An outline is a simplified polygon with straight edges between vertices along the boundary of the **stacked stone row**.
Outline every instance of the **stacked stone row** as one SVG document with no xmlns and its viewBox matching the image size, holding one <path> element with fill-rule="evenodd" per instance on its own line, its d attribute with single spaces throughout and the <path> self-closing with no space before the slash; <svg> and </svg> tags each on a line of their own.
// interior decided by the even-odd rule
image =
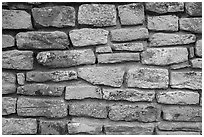
<svg viewBox="0 0 204 137">
<path fill-rule="evenodd" d="M 194 135 L 201 134 L 202 106 L 201 96 L 202 86 L 202 4 L 195 2 L 186 3 L 180 2 L 150 2 L 145 3 L 116 4 L 50 3 L 3 3 L 4 8 L 2 12 L 2 26 L 3 30 L 2 43 L 2 83 L 3 104 L 2 108 L 3 122 L 2 126 L 3 134 L 166 134 L 190 134 Z"/>
</svg>

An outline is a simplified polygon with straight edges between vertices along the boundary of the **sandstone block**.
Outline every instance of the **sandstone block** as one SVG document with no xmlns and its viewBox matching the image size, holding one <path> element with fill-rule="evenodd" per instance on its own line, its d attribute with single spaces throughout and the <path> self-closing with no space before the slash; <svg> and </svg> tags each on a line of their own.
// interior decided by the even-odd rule
<svg viewBox="0 0 204 137">
<path fill-rule="evenodd" d="M 202 40 L 198 40 L 196 43 L 195 52 L 197 56 L 202 57 Z"/>
<path fill-rule="evenodd" d="M 8 97 L 2 97 L 2 115 L 7 115 L 11 114 L 16 113 L 16 101 L 17 99 L 16 98 Z"/>
<path fill-rule="evenodd" d="M 202 3 L 200 2 L 187 2 L 185 3 L 185 7 L 187 14 L 189 14 L 191 16 L 202 16 Z"/>
<path fill-rule="evenodd" d="M 196 33 L 202 33 L 202 18 L 180 18 L 179 25 L 180 23 L 180 29 L 182 30 L 191 32 Z"/>
<path fill-rule="evenodd" d="M 195 59 L 191 59 L 190 61 L 192 65 L 192 68 L 198 68 L 202 69 L 202 58 L 193 58 Z"/>
<path fill-rule="evenodd" d="M 146 46 L 147 48 L 147 42 L 145 41 L 141 42 L 135 42 L 123 43 L 119 43 L 111 45 L 113 50 L 118 51 L 143 51 Z"/>
<path fill-rule="evenodd" d="M 9 35 L 2 35 L 2 48 L 14 47 L 12 46 L 14 46 L 14 42 L 15 40 L 13 36 Z"/>
<path fill-rule="evenodd" d="M 6 94 L 15 93 L 16 91 L 16 83 L 15 85 L 16 81 L 16 77 L 14 73 L 8 72 L 2 72 L 2 94 Z"/>
</svg>

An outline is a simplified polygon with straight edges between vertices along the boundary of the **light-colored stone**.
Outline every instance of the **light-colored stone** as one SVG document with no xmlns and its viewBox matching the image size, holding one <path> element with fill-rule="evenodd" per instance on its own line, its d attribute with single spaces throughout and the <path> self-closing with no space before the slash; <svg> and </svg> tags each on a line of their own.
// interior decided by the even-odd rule
<svg viewBox="0 0 204 137">
<path fill-rule="evenodd" d="M 139 67 L 133 67 L 135 68 L 130 68 L 127 74 L 126 78 L 127 86 L 130 87 L 147 88 L 167 88 L 169 83 L 169 79 L 168 70 L 166 69 L 151 68 Z"/>
<path fill-rule="evenodd" d="M 195 51 L 194 47 L 189 47 L 189 58 L 193 58 L 195 55 Z"/>
<path fill-rule="evenodd" d="M 112 53 L 112 50 L 110 46 L 105 46 L 107 45 L 103 46 L 97 46 L 95 51 L 97 51 L 95 52 L 101 54 L 104 53 Z"/>
<path fill-rule="evenodd" d="M 202 40 L 198 40 L 196 43 L 195 52 L 197 56 L 202 57 Z"/>
<path fill-rule="evenodd" d="M 195 33 L 202 33 L 202 18 L 180 18 L 179 25 L 180 23 L 180 30 L 189 31 Z"/>
<path fill-rule="evenodd" d="M 186 88 L 195 90 L 202 89 L 202 72 L 188 71 L 180 71 L 182 72 L 176 71 L 171 71 L 170 78 L 170 84 L 172 88 Z"/>
<path fill-rule="evenodd" d="M 161 16 L 148 16 L 147 19 L 147 26 L 149 30 L 158 31 L 178 31 L 178 22 L 179 18 L 177 16 L 173 15 L 163 15 Z"/>
<path fill-rule="evenodd" d="M 180 63 L 171 65 L 170 68 L 172 69 L 176 69 L 174 70 L 178 69 L 187 68 L 191 66 L 188 61 L 187 61 Z"/>
<path fill-rule="evenodd" d="M 9 94 L 17 92 L 16 91 L 16 83 L 15 85 L 16 81 L 16 77 L 14 73 L 8 72 L 2 72 L 2 94 Z"/>
<path fill-rule="evenodd" d="M 13 36 L 9 35 L 2 35 L 2 48 L 6 48 L 13 47 L 15 43 L 14 42 L 15 40 Z"/>
<path fill-rule="evenodd" d="M 143 51 L 146 46 L 147 48 L 147 42 L 145 41 L 141 42 L 136 42 L 122 43 L 112 44 L 111 46 L 113 50 L 118 51 Z"/>
<path fill-rule="evenodd" d="M 156 134 L 159 135 L 200 135 L 200 132 L 192 132 L 178 131 L 157 131 Z"/>
<path fill-rule="evenodd" d="M 185 2 L 185 5 L 186 13 L 190 15 L 191 16 L 202 16 L 202 2 Z"/>
<path fill-rule="evenodd" d="M 191 59 L 190 61 L 192 65 L 192 68 L 202 68 L 202 58 L 193 58 L 195 59 Z"/>
<path fill-rule="evenodd" d="M 123 80 L 124 70 L 118 67 L 104 66 L 99 67 L 93 66 L 89 67 L 85 67 L 81 68 L 78 69 L 78 77 L 79 77 L 95 85 L 105 85 L 115 87 L 121 87 Z"/>
<path fill-rule="evenodd" d="M 17 98 L 7 97 L 2 97 L 2 115 L 7 115 L 11 114 L 16 113 L 16 102 Z"/>
<path fill-rule="evenodd" d="M 24 85 L 25 83 L 25 74 L 23 73 L 18 73 L 16 74 L 17 78 L 17 81 L 19 85 Z"/>
</svg>

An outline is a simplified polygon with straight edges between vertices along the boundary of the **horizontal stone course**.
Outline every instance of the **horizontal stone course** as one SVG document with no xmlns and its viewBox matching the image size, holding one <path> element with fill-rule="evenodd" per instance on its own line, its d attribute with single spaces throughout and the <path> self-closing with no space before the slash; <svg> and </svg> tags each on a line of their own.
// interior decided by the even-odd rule
<svg viewBox="0 0 204 137">
<path fill-rule="evenodd" d="M 177 131 L 157 131 L 156 134 L 159 135 L 200 135 L 200 132 L 191 132 Z"/>
<path fill-rule="evenodd" d="M 111 47 L 114 51 L 143 51 L 146 46 L 147 48 L 147 42 L 145 41 L 141 42 L 134 42 L 122 43 L 112 44 Z"/>
</svg>

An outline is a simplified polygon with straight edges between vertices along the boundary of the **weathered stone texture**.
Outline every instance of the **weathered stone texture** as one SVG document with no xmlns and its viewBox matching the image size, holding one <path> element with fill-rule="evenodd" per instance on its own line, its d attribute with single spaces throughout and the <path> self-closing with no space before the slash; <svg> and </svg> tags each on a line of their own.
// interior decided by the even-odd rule
<svg viewBox="0 0 204 137">
<path fill-rule="evenodd" d="M 72 42 L 73 46 L 78 47 L 88 46 L 93 45 L 106 44 L 107 42 L 107 40 L 109 32 L 107 30 L 101 29 L 96 29 L 85 28 L 81 29 L 71 30 L 69 33 L 70 38 Z"/>
<path fill-rule="evenodd" d="M 17 73 L 16 75 L 18 84 L 20 85 L 24 85 L 25 83 L 25 74 L 23 73 Z"/>
<path fill-rule="evenodd" d="M 147 22 L 148 20 L 147 25 L 149 30 L 160 31 L 178 31 L 178 22 L 179 18 L 177 16 L 173 15 L 164 15 L 162 16 L 148 16 L 147 18 Z"/>
<path fill-rule="evenodd" d="M 17 89 L 17 94 L 26 95 L 34 95 L 41 96 L 45 95 L 50 96 L 61 96 L 63 93 L 65 86 L 56 85 L 40 84 L 27 84 L 23 86 L 19 86 Z"/>
<path fill-rule="evenodd" d="M 17 98 L 7 97 L 2 97 L 2 115 L 7 115 L 11 114 L 16 113 L 16 102 Z"/>
<path fill-rule="evenodd" d="M 148 30 L 145 28 L 133 28 L 135 29 L 129 28 L 122 28 L 120 29 L 115 29 L 110 31 L 111 33 L 110 32 L 111 36 L 111 41 L 119 42 L 136 40 L 141 39 L 147 39 L 149 36 Z"/>
<path fill-rule="evenodd" d="M 2 48 L 14 47 L 12 46 L 14 46 L 14 42 L 15 40 L 13 36 L 9 35 L 2 35 Z"/>
<path fill-rule="evenodd" d="M 40 134 L 43 135 L 63 135 L 67 134 L 66 129 L 66 121 L 58 120 L 57 121 L 51 120 L 46 120 L 40 119 L 39 126 Z"/>
<path fill-rule="evenodd" d="M 191 122 L 196 121 L 202 121 L 202 108 L 200 107 L 194 106 L 196 107 L 190 106 L 166 106 L 162 108 L 163 114 L 163 118 L 164 120 L 173 121 L 189 121 L 187 122 L 193 121 Z"/>
<path fill-rule="evenodd" d="M 191 59 L 190 61 L 192 65 L 192 68 L 202 68 L 202 58 L 193 58 L 195 59 Z"/>
<path fill-rule="evenodd" d="M 202 33 L 202 18 L 180 18 L 179 25 L 180 23 L 180 29 L 185 31 L 189 31 L 195 33 Z"/>
<path fill-rule="evenodd" d="M 122 43 L 112 44 L 111 46 L 113 50 L 118 51 L 143 51 L 146 46 L 147 48 L 147 42 L 145 41 L 141 42 L 134 42 Z"/>
<path fill-rule="evenodd" d="M 69 115 L 87 117 L 103 118 L 107 118 L 108 113 L 106 104 L 104 102 L 94 101 L 83 101 L 79 102 L 74 102 L 70 104 L 69 105 Z"/>
<path fill-rule="evenodd" d="M 195 52 L 197 56 L 202 57 L 202 40 L 198 40 L 196 43 Z"/>
<path fill-rule="evenodd" d="M 161 14 L 167 13 L 178 12 L 183 12 L 184 10 L 184 3 L 182 2 L 148 2 L 144 3 L 146 4 L 146 10 L 153 12 L 155 12 Z"/>
<path fill-rule="evenodd" d="M 42 98 L 35 98 L 23 97 L 19 97 L 17 101 L 17 114 L 20 116 L 39 116 L 51 118 L 58 118 L 67 116 L 67 105 L 64 100 L 58 98 L 54 99 L 52 98 L 48 99 Z"/>
<path fill-rule="evenodd" d="M 110 100 L 125 100 L 133 102 L 138 101 L 147 101 L 151 102 L 153 100 L 155 96 L 155 92 L 154 90 L 150 90 L 146 91 L 146 90 L 128 89 L 123 89 L 117 88 L 111 89 L 103 88 L 103 99 Z"/>
<path fill-rule="evenodd" d="M 114 104 L 110 106 L 109 107 L 110 111 L 109 112 L 109 118 L 114 121 L 120 121 L 118 120 L 129 121 L 133 121 L 150 122 L 157 121 L 157 119 L 160 113 L 160 111 L 157 107 L 156 105 L 152 104 L 146 104 L 148 103 L 142 104 L 128 104 L 116 103 L 118 104 Z"/>
<path fill-rule="evenodd" d="M 25 119 L 19 118 L 2 118 L 2 134 L 5 135 L 10 135 L 27 134 L 36 134 L 37 132 L 37 121 L 36 119 L 26 118 Z"/>
<path fill-rule="evenodd" d="M 65 94 L 65 98 L 66 100 L 77 99 L 93 98 L 103 99 L 102 98 L 102 92 L 100 87 L 94 86 L 67 86 L 66 89 Z"/>
<path fill-rule="evenodd" d="M 10 50 L 8 51 L 3 51 L 2 54 L 2 68 L 9 69 L 28 70 L 32 70 L 33 68 L 33 52 L 31 51 L 24 51 L 14 50 Z"/>
<path fill-rule="evenodd" d="M 77 79 L 77 72 L 73 70 L 55 70 L 51 71 L 30 71 L 26 73 L 26 81 L 41 82 L 45 82 L 50 81 L 57 82 L 71 80 Z"/>
<path fill-rule="evenodd" d="M 134 67 L 136 68 L 131 68 L 127 73 L 126 82 L 127 80 L 127 86 L 130 87 L 147 88 L 167 88 L 169 83 L 168 80 L 169 80 L 168 71 L 167 69 L 148 68 L 141 67 Z"/>
<path fill-rule="evenodd" d="M 189 47 L 189 58 L 193 58 L 195 55 L 195 51 L 194 47 Z"/>
<path fill-rule="evenodd" d="M 191 66 L 188 61 L 187 61 L 180 63 L 171 65 L 170 68 L 172 69 L 176 69 L 174 70 L 179 69 L 186 68 Z"/>
<path fill-rule="evenodd" d="M 118 6 L 118 12 L 121 24 L 124 25 L 132 25 L 143 24 L 144 20 L 145 20 L 144 11 L 144 5 L 143 7 L 142 3 L 135 3 L 131 4 Z"/>
<path fill-rule="evenodd" d="M 196 40 L 196 36 L 193 34 L 178 34 L 162 33 L 156 33 L 151 36 L 150 35 L 149 42 L 150 40 L 149 46 L 155 46 L 153 47 L 163 46 L 180 45 L 194 43 Z"/>
<path fill-rule="evenodd" d="M 121 87 L 123 80 L 124 70 L 118 67 L 114 67 L 108 66 L 99 67 L 91 66 L 93 67 L 89 67 L 79 68 L 78 71 L 78 77 L 79 77 L 95 85 L 105 85 L 115 87 Z"/>
<path fill-rule="evenodd" d="M 134 61 L 140 61 L 140 54 L 138 53 L 111 53 L 109 54 L 101 54 L 97 56 L 98 60 L 98 63 L 117 63 L 121 62 Z"/>
<path fill-rule="evenodd" d="M 156 96 L 158 103 L 171 104 L 179 104 L 183 105 L 194 104 L 198 104 L 199 102 L 199 94 L 200 93 L 191 91 L 185 90 L 187 91 L 177 90 L 173 90 L 169 91 L 157 91 L 156 94 L 157 92 Z"/>
<path fill-rule="evenodd" d="M 8 72 L 2 72 L 2 94 L 6 94 L 15 93 L 16 91 L 16 83 L 15 85 L 16 81 L 16 77 L 14 73 Z"/>
<path fill-rule="evenodd" d="M 189 14 L 191 16 L 202 16 L 202 2 L 187 2 L 185 3 L 185 7 L 187 14 Z"/>
<path fill-rule="evenodd" d="M 2 10 L 2 28 L 5 29 L 32 29 L 31 16 L 31 15 L 26 12 L 27 11 L 19 10 L 4 10 L 6 9 Z"/>
<path fill-rule="evenodd" d="M 172 88 L 186 88 L 195 90 L 202 89 L 202 72 L 188 71 L 180 72 L 172 71 L 170 75 L 170 84 Z"/>
<path fill-rule="evenodd" d="M 159 135 L 200 135 L 200 132 L 191 132 L 177 131 L 157 131 L 156 134 Z"/>
<path fill-rule="evenodd" d="M 171 64 L 183 62 L 188 60 L 188 52 L 187 48 L 179 47 L 175 48 L 149 48 L 141 54 L 142 62 L 144 64 L 162 65 L 169 65 Z"/>
<path fill-rule="evenodd" d="M 75 9 L 73 7 L 67 6 L 55 6 L 51 7 L 35 8 L 32 9 L 32 13 L 34 20 L 36 24 L 37 25 L 45 27 L 62 27 L 71 26 L 75 26 Z"/>
<path fill-rule="evenodd" d="M 69 42 L 67 34 L 63 32 L 59 31 L 48 32 L 40 31 L 32 31 L 28 32 L 21 32 L 16 35 L 17 48 L 18 47 L 20 49 L 63 49 L 68 48 Z"/>
<path fill-rule="evenodd" d="M 97 46 L 95 51 L 97 51 L 95 52 L 101 54 L 104 53 L 112 53 L 112 50 L 110 46 L 105 46 L 107 45 L 103 46 Z"/>
<path fill-rule="evenodd" d="M 116 24 L 116 9 L 114 5 L 106 4 L 81 4 L 83 5 L 79 6 L 78 17 L 78 23 L 80 24 L 91 25 L 100 27 L 107 26 L 115 26 Z"/>
<path fill-rule="evenodd" d="M 86 64 L 94 64 L 95 62 L 95 56 L 92 50 L 90 49 L 84 49 L 80 50 L 75 50 L 57 51 L 46 51 L 38 53 L 37 58 L 38 63 L 51 68 L 56 68 L 69 67 Z"/>
</svg>

